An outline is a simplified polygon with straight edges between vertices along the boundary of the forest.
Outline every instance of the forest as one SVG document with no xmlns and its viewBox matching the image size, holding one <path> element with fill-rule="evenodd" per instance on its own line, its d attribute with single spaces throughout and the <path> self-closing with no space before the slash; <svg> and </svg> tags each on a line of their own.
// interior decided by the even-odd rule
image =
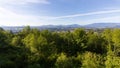
<svg viewBox="0 0 120 68">
<path fill-rule="evenodd" d="M 0 31 L 0 68 L 120 68 L 120 29 L 111 29 L 107 28 L 102 31 L 101 32 L 92 30 L 93 29 L 87 30 L 83 28 L 77 28 L 71 31 L 54 31 L 44 30 L 32 29 L 28 26 L 24 28 L 24 29 L 17 33 L 14 33 L 10 31 L 7 31 L 1 28 Z"/>
</svg>

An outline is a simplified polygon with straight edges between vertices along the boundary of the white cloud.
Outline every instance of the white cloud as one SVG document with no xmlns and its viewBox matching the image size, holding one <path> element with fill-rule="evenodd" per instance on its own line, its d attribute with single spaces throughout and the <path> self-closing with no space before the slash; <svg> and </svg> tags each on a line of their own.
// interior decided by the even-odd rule
<svg viewBox="0 0 120 68">
<path fill-rule="evenodd" d="M 34 16 L 24 15 L 17 14 L 13 12 L 6 9 L 0 7 L 0 25 L 5 25 L 12 26 L 25 25 L 34 25 L 38 24 L 41 25 L 42 23 L 41 24 L 38 18 Z"/>
<path fill-rule="evenodd" d="M 106 22 L 119 23 L 120 23 L 120 16 L 115 16 L 111 17 L 107 17 L 95 19 L 89 20 L 85 22 L 93 23 L 104 22 Z"/>
<path fill-rule="evenodd" d="M 49 19 L 56 19 L 69 18 L 79 17 L 84 16 L 97 15 L 102 14 L 115 13 L 120 12 L 120 10 L 111 10 L 107 11 L 100 11 L 87 13 L 79 14 L 69 15 L 63 16 L 53 17 L 49 17 Z"/>
<path fill-rule="evenodd" d="M 22 4 L 35 3 L 48 4 L 49 4 L 48 0 L 0 0 L 0 4 Z"/>
<path fill-rule="evenodd" d="M 15 9 L 13 7 L 15 7 L 23 5 L 28 5 L 33 3 L 44 4 L 49 4 L 51 3 L 47 0 L 0 0 L 0 25 L 14 26 L 23 25 L 37 25 L 35 24 L 40 25 L 42 25 L 41 21 L 42 23 L 44 18 L 45 19 L 47 17 L 44 17 L 36 16 L 32 15 L 18 14 L 16 9 L 16 12 L 11 11 L 12 9 L 11 10 L 7 9 L 6 10 L 6 6 L 12 6 L 13 9 Z"/>
<path fill-rule="evenodd" d="M 93 12 L 81 14 L 77 14 L 64 16 L 55 17 L 49 16 L 44 16 L 40 17 L 42 16 L 38 16 L 30 15 L 32 16 L 28 15 L 18 14 L 14 12 L 4 8 L 0 7 L 0 25 L 16 26 L 20 25 L 18 26 L 25 25 L 39 25 L 52 24 L 56 24 L 54 23 L 59 24 L 55 22 L 57 21 L 61 22 L 65 22 L 60 24 L 65 24 L 66 21 L 66 23 L 69 22 L 73 22 L 74 24 L 75 18 L 73 17 L 78 17 L 78 19 L 81 15 L 81 17 L 84 16 L 92 15 L 90 16 L 100 14 L 115 13 L 119 13 L 120 11 L 120 10 L 116 10 L 104 11 Z M 84 25 L 85 24 L 99 22 L 120 22 L 120 16 L 118 15 L 117 15 L 113 17 L 109 17 L 101 18 L 101 17 L 96 19 L 86 20 L 82 20 L 81 18 L 81 21 Z M 74 20 L 72 21 L 68 18 L 74 18 Z M 80 23 L 78 20 L 76 23 L 78 22 L 78 24 Z"/>
</svg>

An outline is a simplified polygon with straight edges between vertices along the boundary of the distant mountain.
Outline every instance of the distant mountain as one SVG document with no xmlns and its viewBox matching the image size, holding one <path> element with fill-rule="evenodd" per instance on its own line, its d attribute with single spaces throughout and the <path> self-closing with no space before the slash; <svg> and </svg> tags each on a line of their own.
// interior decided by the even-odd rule
<svg viewBox="0 0 120 68">
<path fill-rule="evenodd" d="M 86 28 L 120 28 L 120 23 L 92 23 L 94 24 L 90 24 L 83 26 Z"/>
<path fill-rule="evenodd" d="M 32 28 L 36 28 L 40 30 L 45 30 L 45 29 L 53 31 L 63 31 L 70 30 L 76 28 L 85 28 L 89 29 L 87 28 L 91 29 L 102 28 L 120 28 L 120 23 L 95 23 L 91 24 L 85 25 L 84 26 L 76 24 L 66 25 L 50 25 L 36 26 L 29 26 Z M 25 26 L 14 26 L 16 27 L 12 26 L 2 26 L 2 28 L 6 30 L 10 30 L 14 32 L 17 32 L 23 29 Z"/>
<path fill-rule="evenodd" d="M 69 25 L 46 25 L 40 26 L 38 27 L 45 28 L 62 28 L 60 27 L 65 28 L 71 28 L 82 27 L 80 25 L 76 24 L 73 24 Z"/>
<path fill-rule="evenodd" d="M 39 26 L 44 29 L 49 28 L 81 28 L 79 27 L 86 28 L 120 28 L 120 23 L 92 23 L 94 24 L 82 25 L 84 26 L 76 24 L 66 25 L 51 25 Z"/>
<path fill-rule="evenodd" d="M 83 27 L 77 24 L 73 24 L 71 25 L 49 25 L 35 26 L 29 26 L 32 28 L 36 28 L 40 30 L 47 30 L 45 29 L 52 31 L 63 31 L 70 30 L 76 28 L 78 28 Z M 25 26 L 3 26 L 1 27 L 5 30 L 10 30 L 14 32 L 17 32 L 22 30 Z"/>
</svg>

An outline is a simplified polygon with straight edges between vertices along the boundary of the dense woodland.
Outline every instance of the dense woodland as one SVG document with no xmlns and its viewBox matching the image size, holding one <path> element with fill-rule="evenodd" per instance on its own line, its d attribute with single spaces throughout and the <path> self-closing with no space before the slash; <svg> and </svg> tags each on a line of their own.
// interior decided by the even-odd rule
<svg viewBox="0 0 120 68">
<path fill-rule="evenodd" d="M 13 33 L 10 31 L 6 31 L 1 28 L 0 31 L 0 68 L 120 68 L 120 29 L 106 29 L 100 32 L 99 31 L 89 30 L 85 31 L 87 30 L 80 28 L 75 29 L 71 31 L 61 31 L 59 32 L 55 31 L 41 30 L 41 31 L 37 29 L 30 29 L 30 27 L 25 27 L 23 30 L 17 33 Z"/>
</svg>

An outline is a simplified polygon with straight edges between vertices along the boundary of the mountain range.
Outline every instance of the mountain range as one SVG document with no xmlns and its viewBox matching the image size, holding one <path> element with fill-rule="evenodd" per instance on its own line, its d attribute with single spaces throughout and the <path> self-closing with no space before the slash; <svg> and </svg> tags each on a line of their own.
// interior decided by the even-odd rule
<svg viewBox="0 0 120 68">
<path fill-rule="evenodd" d="M 120 28 L 120 23 L 92 23 L 94 24 L 81 25 L 77 24 L 65 25 L 47 25 L 39 26 L 39 27 L 44 29 L 49 28 Z M 36 27 L 38 27 L 37 25 Z"/>
<path fill-rule="evenodd" d="M 66 25 L 49 25 L 35 26 L 29 26 L 32 28 L 36 28 L 40 30 L 48 29 L 49 30 L 68 30 L 76 28 L 80 28 L 93 29 L 100 28 L 98 29 L 103 28 L 120 28 L 120 23 L 92 23 L 94 24 L 80 25 L 76 24 Z M 21 30 L 26 26 L 0 26 L 5 30 L 10 30 L 16 32 Z"/>
<path fill-rule="evenodd" d="M 120 28 L 120 23 L 92 23 L 94 24 L 89 24 L 82 27 L 89 28 Z"/>
</svg>

